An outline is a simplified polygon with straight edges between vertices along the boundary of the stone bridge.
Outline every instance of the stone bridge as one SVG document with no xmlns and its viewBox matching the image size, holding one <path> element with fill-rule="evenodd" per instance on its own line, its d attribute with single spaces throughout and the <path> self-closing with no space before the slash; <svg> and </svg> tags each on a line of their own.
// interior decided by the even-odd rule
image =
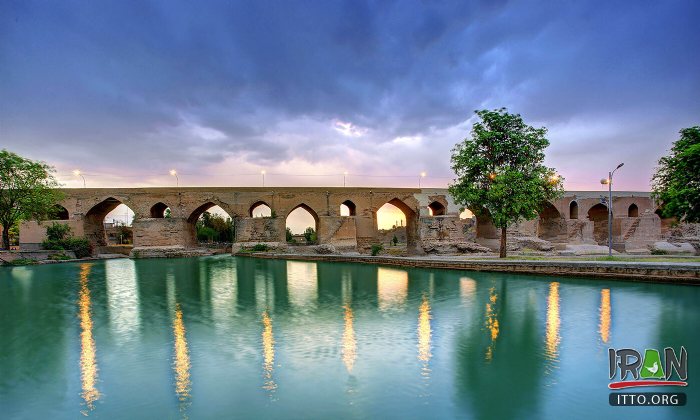
<svg viewBox="0 0 700 420">
<path fill-rule="evenodd" d="M 314 217 L 319 243 L 365 252 L 382 238 L 377 226 L 377 211 L 387 202 L 399 208 L 406 216 L 406 240 L 408 253 L 422 253 L 427 243 L 446 242 L 475 242 L 493 248 L 497 248 L 499 234 L 486 215 L 475 218 L 460 218 L 460 209 L 444 189 L 287 187 L 252 188 L 233 187 L 182 187 L 178 188 L 99 188 L 63 189 L 65 196 L 59 207 L 59 222 L 70 225 L 74 235 L 87 237 L 96 247 L 107 245 L 104 223 L 105 216 L 122 203 L 134 211 L 133 230 L 133 246 L 140 247 L 181 245 L 189 248 L 197 246 L 195 224 L 202 213 L 218 205 L 234 219 L 234 240 L 240 243 L 285 243 L 286 217 L 299 206 L 305 209 Z M 538 237 L 556 244 L 576 243 L 607 244 L 607 207 L 599 201 L 604 192 L 567 192 L 563 198 L 547 204 L 536 220 L 521 223 L 511 229 L 513 234 Z M 661 237 L 662 224 L 648 192 L 618 192 L 613 197 L 614 241 L 617 247 L 641 247 Z M 25 249 L 37 248 L 45 236 L 45 222 L 24 222 L 20 231 L 21 247 Z M 253 217 L 253 209 L 264 204 L 272 210 L 271 217 Z M 341 205 L 347 206 L 350 216 L 341 216 Z M 165 210 L 170 208 L 170 217 L 165 217 Z"/>
</svg>

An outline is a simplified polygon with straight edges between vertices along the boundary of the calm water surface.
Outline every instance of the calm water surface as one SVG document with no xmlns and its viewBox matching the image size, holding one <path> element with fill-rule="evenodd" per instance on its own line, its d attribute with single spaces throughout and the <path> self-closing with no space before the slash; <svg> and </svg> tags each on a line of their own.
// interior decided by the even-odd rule
<svg viewBox="0 0 700 420">
<path fill-rule="evenodd" d="M 485 273 L 391 268 L 353 264 L 255 260 L 227 256 L 197 259 L 157 260 L 122 260 L 0 269 L 0 417 L 5 418 L 245 418 L 591 418 L 700 418 L 700 288 L 694 287 Z M 607 347 L 657 348 L 686 346 L 689 356 L 688 407 L 609 408 Z"/>
</svg>

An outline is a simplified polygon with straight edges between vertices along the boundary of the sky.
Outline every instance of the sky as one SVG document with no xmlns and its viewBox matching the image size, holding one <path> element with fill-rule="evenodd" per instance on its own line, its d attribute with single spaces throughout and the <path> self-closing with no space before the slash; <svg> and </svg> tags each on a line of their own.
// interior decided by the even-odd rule
<svg viewBox="0 0 700 420">
<path fill-rule="evenodd" d="M 264 169 L 266 186 L 343 185 L 344 171 L 346 185 L 416 187 L 423 171 L 422 187 L 444 187 L 451 181 L 450 154 L 454 145 L 469 136 L 475 110 L 502 108 L 521 114 L 530 125 L 547 127 L 550 142 L 546 162 L 564 176 L 567 190 L 601 190 L 600 180 L 621 161 L 626 164 L 615 176 L 615 189 L 647 191 L 656 161 L 666 153 L 682 128 L 700 124 L 700 30 L 700 2 L 694 1 L 439 1 L 187 1 L 28 1 L 0 0 L 0 147 L 55 165 L 58 179 L 67 187 L 82 187 L 83 181 L 71 172 L 80 168 L 89 187 L 130 186 L 217 185 L 260 186 Z M 178 181 L 167 173 L 176 168 Z"/>
</svg>

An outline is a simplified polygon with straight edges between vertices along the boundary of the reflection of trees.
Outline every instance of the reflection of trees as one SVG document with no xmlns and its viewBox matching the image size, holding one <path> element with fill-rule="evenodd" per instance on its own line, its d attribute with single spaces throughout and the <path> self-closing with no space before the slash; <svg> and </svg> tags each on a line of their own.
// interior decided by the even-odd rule
<svg viewBox="0 0 700 420">
<path fill-rule="evenodd" d="M 42 398 L 60 401 L 65 395 L 68 381 L 54 379 L 66 376 L 66 349 L 71 347 L 65 343 L 68 331 L 74 328 L 79 272 L 79 267 L 71 264 L 35 267 L 24 267 L 4 268 L 0 270 L 0 333 L 0 394 L 11 395 L 23 388 L 17 385 L 29 382 L 42 385 L 33 387 L 32 392 L 41 393 Z M 5 410 L 12 412 L 10 407 L 2 407 L 3 414 L 13 416 Z M 61 281 L 41 277 L 47 275 L 65 280 Z M 77 279 L 72 281 L 66 279 Z"/>
<path fill-rule="evenodd" d="M 502 280 L 496 280 L 492 289 L 477 286 L 476 303 L 475 308 L 478 312 L 477 321 L 457 338 L 456 386 L 460 402 L 471 407 L 478 418 L 519 418 L 524 413 L 532 414 L 537 409 L 539 389 L 543 369 L 541 327 L 537 323 L 535 302 L 525 301 L 522 316 L 516 315 L 518 307 L 509 307 L 507 290 L 509 282 Z"/>
<path fill-rule="evenodd" d="M 698 302 L 700 302 L 700 289 L 695 286 L 646 285 L 651 289 L 650 293 L 662 297 L 659 306 L 657 341 L 655 346 L 650 342 L 648 347 L 656 347 L 660 350 L 665 347 L 673 347 L 677 355 L 681 346 L 685 346 L 689 354 L 689 358 L 700 352 L 700 340 L 695 332 L 700 324 L 700 311 L 698 311 Z M 696 368 L 698 363 L 689 362 L 689 377 L 697 378 L 700 373 Z"/>
</svg>

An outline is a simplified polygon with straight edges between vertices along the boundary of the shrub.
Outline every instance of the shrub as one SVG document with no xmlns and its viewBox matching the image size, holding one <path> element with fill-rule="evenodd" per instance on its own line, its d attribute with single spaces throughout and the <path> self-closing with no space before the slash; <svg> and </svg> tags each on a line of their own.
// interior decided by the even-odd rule
<svg viewBox="0 0 700 420">
<path fill-rule="evenodd" d="M 294 240 L 293 235 L 290 228 L 288 226 L 286 229 L 286 242 L 293 242 Z"/>
<path fill-rule="evenodd" d="M 59 241 L 69 237 L 71 233 L 71 229 L 69 225 L 56 222 L 53 222 L 52 224 L 46 227 L 46 233 L 48 240 Z"/>
<path fill-rule="evenodd" d="M 266 244 L 260 244 L 260 243 L 253 246 L 252 251 L 257 252 L 265 252 L 269 250 L 271 248 Z"/>
<path fill-rule="evenodd" d="M 371 247 L 371 254 L 372 256 L 376 256 L 383 250 L 383 246 L 380 244 L 373 244 Z"/>
<path fill-rule="evenodd" d="M 667 255 L 668 253 L 667 251 L 659 249 L 653 249 L 652 251 L 651 249 L 651 254 L 654 255 Z"/>
<path fill-rule="evenodd" d="M 398 242 L 398 239 L 396 235 L 394 235 L 392 239 L 392 242 L 394 246 L 397 246 Z"/>
<path fill-rule="evenodd" d="M 34 265 L 38 263 L 36 260 L 27 258 L 18 258 L 6 264 L 11 265 L 17 266 L 30 265 Z"/>
<path fill-rule="evenodd" d="M 69 250 L 74 252 L 77 258 L 84 258 L 90 256 L 92 253 L 92 246 L 88 240 L 84 238 L 71 237 L 61 240 L 46 240 L 42 242 L 42 248 L 49 250 Z"/>
<path fill-rule="evenodd" d="M 78 238 L 72 237 L 63 241 L 65 249 L 70 250 L 74 252 L 77 258 L 82 258 L 89 257 L 92 253 L 92 245 L 87 239 L 83 238 Z"/>
</svg>

